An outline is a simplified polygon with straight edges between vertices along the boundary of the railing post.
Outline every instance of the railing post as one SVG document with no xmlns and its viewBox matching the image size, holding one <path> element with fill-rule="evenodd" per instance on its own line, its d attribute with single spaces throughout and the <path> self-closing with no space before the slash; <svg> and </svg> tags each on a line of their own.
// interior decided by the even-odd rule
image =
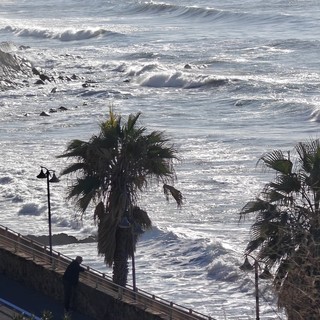
<svg viewBox="0 0 320 320">
<path fill-rule="evenodd" d="M 59 267 L 61 256 L 60 252 L 58 252 L 58 255 L 56 259 L 57 260 L 56 267 L 57 269 Z"/>
<path fill-rule="evenodd" d="M 33 244 L 33 240 L 31 240 L 32 255 L 32 260 L 35 261 L 35 252 Z"/>
<path fill-rule="evenodd" d="M 118 298 L 120 301 L 121 299 L 122 301 L 123 291 L 122 287 L 118 286 Z"/>
<path fill-rule="evenodd" d="M 56 268 L 56 257 L 54 257 L 51 255 L 50 259 L 51 257 L 51 266 L 52 270 L 55 270 Z"/>
<path fill-rule="evenodd" d="M 174 319 L 173 318 L 173 302 L 170 302 L 170 314 L 169 312 L 170 320 Z"/>
<path fill-rule="evenodd" d="M 15 253 L 19 251 L 20 241 L 20 236 L 21 236 L 19 232 L 18 236 L 18 240 L 15 244 Z"/>
</svg>

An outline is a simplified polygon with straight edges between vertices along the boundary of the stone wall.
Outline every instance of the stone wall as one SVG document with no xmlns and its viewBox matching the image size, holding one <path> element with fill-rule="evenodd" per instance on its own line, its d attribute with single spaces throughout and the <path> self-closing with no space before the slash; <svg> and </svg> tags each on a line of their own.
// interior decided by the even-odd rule
<svg viewBox="0 0 320 320">
<path fill-rule="evenodd" d="M 116 299 L 80 281 L 78 286 L 75 303 L 78 312 L 98 320 L 157 320 L 164 319 L 160 316 L 146 311 L 140 304 L 126 303 L 120 299 Z M 0 249 L 0 273 L 40 292 L 62 303 L 63 297 L 62 272 L 58 272 L 50 270 L 50 266 L 45 266 L 37 264 L 33 261 L 22 256 L 18 255 L 6 250 Z"/>
</svg>

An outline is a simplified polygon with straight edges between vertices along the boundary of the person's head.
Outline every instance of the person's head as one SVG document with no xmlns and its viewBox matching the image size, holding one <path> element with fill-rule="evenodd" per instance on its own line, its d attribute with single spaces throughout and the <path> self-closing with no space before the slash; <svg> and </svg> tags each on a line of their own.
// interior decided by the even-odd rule
<svg viewBox="0 0 320 320">
<path fill-rule="evenodd" d="M 81 264 L 83 260 L 81 256 L 77 256 L 75 260 L 80 264 Z"/>
</svg>

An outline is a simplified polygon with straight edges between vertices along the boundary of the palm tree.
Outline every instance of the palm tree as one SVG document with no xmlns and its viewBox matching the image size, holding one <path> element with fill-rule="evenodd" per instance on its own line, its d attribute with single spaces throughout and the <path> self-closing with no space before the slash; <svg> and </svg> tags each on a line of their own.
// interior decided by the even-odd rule
<svg viewBox="0 0 320 320">
<path fill-rule="evenodd" d="M 155 131 L 147 133 L 145 127 L 138 127 L 137 122 L 141 113 L 129 115 L 127 122 L 123 123 L 122 117 L 117 115 L 110 109 L 109 118 L 100 124 L 100 131 L 98 135 L 93 135 L 89 141 L 73 140 L 69 143 L 64 153 L 57 157 L 64 158 L 72 158 L 76 161 L 62 170 L 62 175 L 75 174 L 76 176 L 68 190 L 67 199 L 75 199 L 77 208 L 84 214 L 90 203 L 95 206 L 94 217 L 98 225 L 98 253 L 104 256 L 106 264 L 113 267 L 113 281 L 122 286 L 126 286 L 128 271 L 128 260 L 134 253 L 139 234 L 151 226 L 151 221 L 146 211 L 137 206 L 137 195 L 146 189 L 152 181 L 164 183 L 164 191 L 167 197 L 171 193 L 179 207 L 182 203 L 182 196 L 180 192 L 168 183 L 175 181 L 174 161 L 178 160 L 174 146 L 165 137 L 163 132 Z M 123 228 L 123 221 L 127 222 L 128 228 Z"/>
<path fill-rule="evenodd" d="M 320 213 L 319 209 L 320 199 L 320 143 L 317 139 L 303 143 L 299 143 L 295 146 L 294 155 L 277 150 L 273 151 L 262 156 L 260 160 L 266 167 L 275 171 L 276 175 L 274 181 L 265 185 L 264 189 L 256 200 L 248 202 L 240 213 L 240 218 L 244 218 L 249 213 L 256 212 L 256 219 L 251 228 L 251 239 L 246 247 L 245 256 L 255 251 L 256 259 L 265 263 L 268 268 L 273 270 L 274 274 L 273 284 L 278 294 L 278 304 L 285 309 L 289 319 L 299 320 L 306 319 L 311 320 L 320 318 Z"/>
</svg>

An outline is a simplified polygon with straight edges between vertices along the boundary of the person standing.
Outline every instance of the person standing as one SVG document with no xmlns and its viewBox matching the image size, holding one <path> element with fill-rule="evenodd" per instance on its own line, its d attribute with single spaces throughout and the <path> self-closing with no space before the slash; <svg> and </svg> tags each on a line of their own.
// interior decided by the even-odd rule
<svg viewBox="0 0 320 320">
<path fill-rule="evenodd" d="M 83 260 L 81 256 L 77 256 L 68 266 L 65 271 L 63 276 L 64 296 L 64 306 L 65 312 L 69 312 L 70 307 L 70 303 L 75 291 L 75 289 L 77 285 L 79 280 L 79 276 L 80 272 L 84 272 L 85 268 L 81 267 L 80 264 L 81 264 Z"/>
</svg>

